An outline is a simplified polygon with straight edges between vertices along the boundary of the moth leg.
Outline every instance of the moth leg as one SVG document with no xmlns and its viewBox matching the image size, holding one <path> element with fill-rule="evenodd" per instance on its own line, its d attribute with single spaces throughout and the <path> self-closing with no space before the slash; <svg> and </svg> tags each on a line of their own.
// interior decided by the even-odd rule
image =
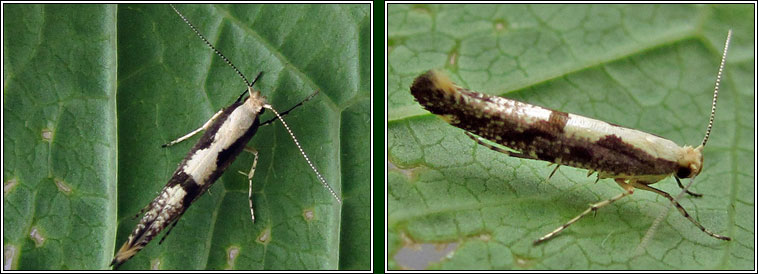
<svg viewBox="0 0 758 274">
<path fill-rule="evenodd" d="M 587 178 L 588 177 L 590 176 L 597 171 L 594 170 L 589 170 L 587 174 Z M 600 179 L 600 175 L 602 174 L 598 173 L 597 176 L 596 180 L 594 181 L 595 185 Z"/>
<path fill-rule="evenodd" d="M 718 235 L 710 231 L 704 227 L 699 223 L 690 215 L 686 211 L 671 195 L 663 191 L 641 183 L 635 182 L 630 183 L 636 188 L 653 192 L 658 194 L 666 198 L 671 201 L 681 214 L 695 225 L 702 231 L 711 236 L 718 239 L 725 240 L 729 241 L 731 238 L 727 236 Z"/>
<path fill-rule="evenodd" d="M 555 173 L 561 165 L 559 164 L 557 164 L 555 168 L 553 170 L 549 175 L 545 181 L 547 183 L 549 180 Z M 553 163 L 549 164 L 552 165 L 552 164 Z"/>
<path fill-rule="evenodd" d="M 703 194 L 692 192 L 684 188 L 684 187 L 680 181 L 676 176 L 673 177 L 676 179 L 678 186 L 682 189 L 684 189 L 687 194 L 696 197 L 702 197 L 703 195 Z"/>
<path fill-rule="evenodd" d="M 513 152 L 488 144 L 482 140 L 484 139 L 469 132 L 465 131 L 464 132 L 467 136 L 475 141 L 480 145 L 484 146 L 494 151 L 506 154 L 506 155 L 519 158 L 528 159 L 537 159 L 526 154 L 518 152 Z"/>
<path fill-rule="evenodd" d="M 626 196 L 633 194 L 635 186 L 625 183 L 623 179 L 615 179 L 616 183 L 624 189 L 624 192 L 607 200 L 606 200 L 593 204 L 587 209 L 583 212 L 555 230 L 536 240 L 535 240 L 533 244 L 536 245 L 549 239 L 553 237 L 560 232 L 578 220 L 591 212 L 594 212 L 601 208 L 618 200 Z"/>
<path fill-rule="evenodd" d="M 587 177 L 591 176 L 591 175 L 597 171 L 594 170 L 588 170 Z"/>
<path fill-rule="evenodd" d="M 197 129 L 181 137 L 166 144 L 163 144 L 162 147 L 167 147 L 183 141 L 193 136 L 199 132 L 203 130 L 206 130 L 215 119 L 221 114 L 223 110 L 220 110 L 212 116 L 204 125 Z"/>
<path fill-rule="evenodd" d="M 295 105 L 291 107 L 287 110 L 279 113 L 281 117 L 283 117 L 295 108 L 300 106 L 311 99 L 316 95 L 317 95 L 319 91 L 317 89 L 316 91 Z M 260 124 L 261 126 L 273 123 L 273 121 L 277 119 L 277 117 L 274 117 Z"/>
<path fill-rule="evenodd" d="M 247 176 L 249 183 L 249 189 L 248 194 L 251 217 L 252 222 L 254 223 L 254 211 L 252 203 L 252 179 L 254 175 L 255 169 L 257 165 L 258 158 L 258 154 L 257 150 L 254 149 L 249 147 L 245 147 L 244 151 L 254 154 L 254 161 L 249 172 L 247 173 L 246 173 L 242 171 L 237 171 L 241 174 Z"/>
</svg>

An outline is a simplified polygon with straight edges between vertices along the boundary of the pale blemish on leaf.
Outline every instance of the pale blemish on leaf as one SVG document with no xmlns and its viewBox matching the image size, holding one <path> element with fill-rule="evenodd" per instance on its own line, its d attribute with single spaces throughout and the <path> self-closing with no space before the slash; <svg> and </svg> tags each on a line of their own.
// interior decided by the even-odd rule
<svg viewBox="0 0 758 274">
<path fill-rule="evenodd" d="M 448 62 L 450 66 L 455 66 L 457 61 L 457 52 L 453 52 L 449 55 L 448 60 Z"/>
<path fill-rule="evenodd" d="M 478 238 L 483 241 L 486 242 L 490 241 L 492 238 L 491 234 L 485 233 L 480 235 L 479 234 Z"/>
<path fill-rule="evenodd" d="M 161 261 L 160 258 L 156 258 L 152 260 L 151 259 L 150 268 L 152 270 L 160 270 Z"/>
<path fill-rule="evenodd" d="M 311 222 L 309 221 L 313 220 L 314 216 L 315 213 L 314 213 L 313 209 L 305 209 L 303 212 L 303 216 L 306 221 Z"/>
<path fill-rule="evenodd" d="M 417 175 L 419 171 L 424 170 L 422 167 L 405 168 L 401 168 L 388 161 L 388 172 L 391 171 L 395 171 L 405 175 L 406 179 L 410 182 L 415 181 Z"/>
<path fill-rule="evenodd" d="M 53 134 L 51 129 L 45 128 L 42 130 L 41 136 L 43 140 L 47 142 L 51 142 Z"/>
<path fill-rule="evenodd" d="M 513 254 L 514 264 L 520 268 L 531 268 L 534 264 L 534 260 L 521 256 L 517 255 Z"/>
<path fill-rule="evenodd" d="M 14 265 L 15 260 L 16 262 L 17 254 L 17 247 L 13 245 L 5 245 L 4 248 L 4 253 L 3 270 L 10 270 L 15 268 Z"/>
<path fill-rule="evenodd" d="M 13 187 L 17 185 L 18 183 L 16 178 L 14 178 L 4 182 L 4 195 L 7 195 Z"/>
<path fill-rule="evenodd" d="M 421 243 L 415 242 L 404 233 L 402 235 L 404 245 L 393 257 L 398 264 L 405 269 L 422 270 L 427 268 L 431 264 L 450 258 L 459 244 L 457 241 L 451 242 Z"/>
<path fill-rule="evenodd" d="M 227 265 L 226 270 L 230 270 L 234 269 L 235 261 L 239 254 L 240 250 L 240 248 L 236 246 L 232 246 L 227 249 Z"/>
<path fill-rule="evenodd" d="M 494 26 L 495 30 L 499 32 L 504 30 L 506 25 L 505 21 L 503 20 L 495 20 L 494 22 Z"/>
<path fill-rule="evenodd" d="M 30 238 L 35 242 L 35 246 L 37 247 L 41 247 L 44 243 L 45 239 L 43 235 L 41 233 L 36 227 L 32 227 L 31 231 L 30 232 Z"/>
<path fill-rule="evenodd" d="M 72 192 L 71 187 L 66 184 L 63 180 L 56 178 L 54 181 L 58 190 L 68 195 L 69 194 Z"/>
<path fill-rule="evenodd" d="M 257 238 L 257 241 L 260 243 L 265 245 L 269 243 L 271 239 L 271 230 L 270 228 L 266 228 L 261 232 Z"/>
</svg>

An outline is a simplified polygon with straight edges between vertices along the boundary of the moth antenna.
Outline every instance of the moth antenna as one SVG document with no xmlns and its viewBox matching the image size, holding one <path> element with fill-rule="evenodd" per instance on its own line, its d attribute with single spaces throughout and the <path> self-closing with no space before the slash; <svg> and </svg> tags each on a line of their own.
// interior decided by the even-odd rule
<svg viewBox="0 0 758 274">
<path fill-rule="evenodd" d="M 321 174 L 314 165 L 309 158 L 302 148 L 295 136 L 287 124 L 276 110 L 270 105 L 266 104 L 264 108 L 270 109 L 278 118 L 282 123 L 292 138 L 295 144 L 298 148 L 301 154 L 307 162 L 311 168 L 316 174 L 318 178 L 324 187 L 328 189 L 331 194 L 336 200 L 337 202 L 341 204 L 341 200 L 333 189 L 327 184 L 325 180 Z"/>
<path fill-rule="evenodd" d="M 252 87 L 253 84 L 248 81 L 246 77 L 242 74 L 240 70 L 218 50 L 205 38 L 187 18 L 180 12 L 178 10 L 173 4 L 169 4 L 171 7 L 182 19 L 213 51 L 225 61 L 228 65 L 232 67 L 235 71 L 244 81 L 248 87 Z"/>
<path fill-rule="evenodd" d="M 252 96 L 253 91 L 254 91 L 252 87 L 258 80 L 261 76 L 262 76 L 263 72 L 262 70 L 256 77 L 250 85 L 248 86 L 246 90 L 241 93 L 241 94 L 235 102 L 240 102 L 243 98 L 245 94 L 249 94 Z"/>
<path fill-rule="evenodd" d="M 252 87 L 259 79 L 262 76 L 263 72 L 262 70 L 261 72 L 259 72 L 257 76 L 254 79 L 252 83 L 251 82 L 249 86 Z"/>
<path fill-rule="evenodd" d="M 732 31 L 731 28 L 728 32 L 719 68 L 715 85 L 714 93 L 713 97 L 711 113 L 705 136 L 701 144 L 701 148 L 705 146 L 709 138 L 713 123 L 715 114 L 717 100 L 720 83 L 727 55 L 728 48 L 731 40 Z"/>
<path fill-rule="evenodd" d="M 730 29 L 727 34 L 724 49 L 718 71 L 715 85 L 710 118 L 705 135 L 700 147 L 704 147 L 708 141 L 714 119 L 720 83 L 731 38 L 732 30 Z M 641 252 L 642 249 L 652 237 L 657 227 L 668 212 L 668 210 L 673 206 L 669 206 L 653 223 L 646 233 L 641 242 L 637 247 L 637 253 Z M 679 195 L 675 196 L 675 201 L 680 200 L 694 182 L 694 178 L 691 178 L 689 184 L 683 187 Z"/>
</svg>

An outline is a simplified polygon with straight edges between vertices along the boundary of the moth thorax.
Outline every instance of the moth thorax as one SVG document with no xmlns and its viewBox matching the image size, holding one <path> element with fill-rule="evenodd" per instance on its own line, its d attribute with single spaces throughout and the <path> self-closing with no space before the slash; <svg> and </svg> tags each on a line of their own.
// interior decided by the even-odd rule
<svg viewBox="0 0 758 274">
<path fill-rule="evenodd" d="M 696 176 L 700 173 L 702 167 L 703 159 L 702 150 L 702 146 L 698 146 L 697 148 L 693 148 L 689 146 L 685 146 L 683 149 L 678 161 L 679 166 L 676 172 L 675 176 L 678 178 L 692 178 Z"/>
</svg>

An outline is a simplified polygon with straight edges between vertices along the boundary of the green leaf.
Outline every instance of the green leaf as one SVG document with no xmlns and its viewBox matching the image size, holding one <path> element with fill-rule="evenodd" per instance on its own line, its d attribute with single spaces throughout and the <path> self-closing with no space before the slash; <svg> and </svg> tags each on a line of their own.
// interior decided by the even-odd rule
<svg viewBox="0 0 758 274">
<path fill-rule="evenodd" d="M 241 78 L 204 44 L 168 5 L 6 5 L 4 11 L 5 46 L 4 79 L 4 226 L 5 255 L 4 269 L 104 269 L 138 222 L 131 218 L 156 196 L 198 137 L 165 149 L 159 146 L 199 127 L 215 112 L 233 102 L 245 88 Z M 249 78 L 266 71 L 256 85 L 276 110 L 283 111 L 318 89 L 319 95 L 285 117 L 303 147 L 326 180 L 344 198 L 341 205 L 323 188 L 280 122 L 259 128 L 249 146 L 258 150 L 260 156 L 253 181 L 253 203 L 257 220 L 251 224 L 247 200 L 248 180 L 236 171 L 249 171 L 253 156 L 242 153 L 210 190 L 190 207 L 163 243 L 159 246 L 160 235 L 120 269 L 369 269 L 370 238 L 362 234 L 369 226 L 369 77 L 369 5 L 177 5 L 178 9 Z M 269 111 L 261 120 L 273 117 Z M 49 130 L 52 140 L 44 138 Z"/>
<path fill-rule="evenodd" d="M 389 5 L 388 14 L 388 228 L 390 269 L 411 268 L 409 261 L 430 254 L 413 250 L 431 245 L 453 250 L 416 266 L 440 269 L 751 269 L 754 265 L 754 105 L 754 53 L 753 5 Z M 512 158 L 475 144 L 459 129 L 430 114 L 414 101 L 408 89 L 414 78 L 429 69 L 443 69 L 457 84 L 474 90 L 598 119 L 663 136 L 679 144 L 699 145 L 708 121 L 713 87 L 726 33 L 731 28 L 734 32 L 723 79 L 713 131 L 704 153 L 704 170 L 696 179 L 692 190 L 706 195 L 701 198 L 685 197 L 679 202 L 708 229 L 734 238 L 729 243 L 707 236 L 677 212 L 664 197 L 641 190 L 598 211 L 596 217 L 585 217 L 548 241 L 535 247 L 531 243 L 579 214 L 592 203 L 604 200 L 623 192 L 612 180 L 595 181 L 585 170 L 562 166 L 551 179 L 545 181 L 552 168 L 545 162 Z M 676 196 L 680 191 L 671 177 L 653 185 Z M 659 214 L 671 211 L 646 242 L 642 239 Z"/>
</svg>

